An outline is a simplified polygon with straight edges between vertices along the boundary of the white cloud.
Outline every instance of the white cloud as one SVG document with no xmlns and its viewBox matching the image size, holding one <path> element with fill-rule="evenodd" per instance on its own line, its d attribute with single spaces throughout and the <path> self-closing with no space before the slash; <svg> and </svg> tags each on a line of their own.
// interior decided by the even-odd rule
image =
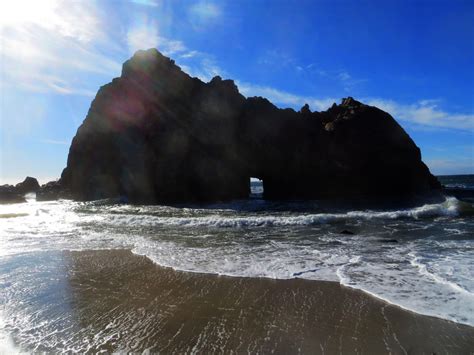
<svg viewBox="0 0 474 355">
<path fill-rule="evenodd" d="M 341 72 L 336 76 L 342 81 L 347 81 L 351 79 L 352 78 L 350 74 L 344 71 L 342 72 Z"/>
<path fill-rule="evenodd" d="M 290 93 L 266 86 L 255 85 L 250 83 L 238 82 L 237 84 L 241 93 L 245 96 L 249 97 L 254 96 L 261 96 L 267 98 L 273 103 L 298 108 L 302 107 L 306 103 L 308 103 L 312 109 L 318 111 L 325 110 L 338 100 L 331 98 L 319 98 L 308 96 L 303 96 Z"/>
<path fill-rule="evenodd" d="M 2 86 L 8 86 L 41 92 L 54 92 L 60 94 L 91 95 L 95 88 L 90 88 L 87 82 L 81 82 L 80 74 L 94 73 L 110 76 L 120 73 L 120 65 L 99 52 L 94 48 L 108 46 L 108 37 L 102 27 L 101 19 L 96 9 L 91 2 L 66 2 L 58 0 L 32 1 L 20 0 L 12 2 L 0 2 L 0 28 L 2 32 L 2 44 L 0 51 L 3 61 L 1 69 L 2 81 Z"/>
<path fill-rule="evenodd" d="M 303 69 L 299 64 L 298 66 L 296 59 L 288 52 L 275 49 L 271 49 L 273 50 L 268 50 L 263 53 L 257 60 L 258 63 L 264 66 L 268 69 L 270 67 L 278 69 L 286 68 L 290 66 L 298 71 Z"/>
<path fill-rule="evenodd" d="M 0 28 L 38 27 L 54 32 L 61 36 L 70 38 L 84 42 L 89 42 L 92 40 L 97 40 L 100 33 L 99 29 L 100 25 L 100 21 L 95 14 L 95 9 L 91 3 L 54 0 L 44 0 L 40 1 L 30 0 L 16 0 L 14 1 L 4 1 L 0 2 Z"/>
<path fill-rule="evenodd" d="M 72 87 L 67 81 L 63 80 L 59 77 L 51 75 L 43 75 L 35 73 L 29 74 L 28 78 L 25 78 L 21 87 L 28 90 L 36 92 L 48 92 L 52 91 L 58 94 L 67 95 L 75 95 L 93 97 L 95 96 L 96 92 L 95 90 L 84 89 L 76 87 Z M 17 78 L 23 77 L 23 74 L 18 74 Z"/>
<path fill-rule="evenodd" d="M 161 48 L 162 53 L 169 56 L 182 52 L 186 50 L 186 48 L 182 41 L 176 40 L 172 40 L 162 37 L 158 37 L 158 47 Z"/>
<path fill-rule="evenodd" d="M 157 22 L 153 20 L 147 22 L 134 24 L 128 30 L 126 38 L 128 47 L 130 54 L 134 54 L 138 50 L 145 50 L 151 48 L 157 48 L 162 53 L 167 56 L 172 56 L 187 51 L 186 47 L 182 41 L 170 39 L 159 35 Z M 193 55 L 191 50 L 182 55 Z"/>
<path fill-rule="evenodd" d="M 201 54 L 200 52 L 195 50 L 192 50 L 180 55 L 180 58 L 185 59 L 192 58 L 197 56 Z"/>
<path fill-rule="evenodd" d="M 190 7 L 190 12 L 199 17 L 207 20 L 209 19 L 213 19 L 218 17 L 221 15 L 221 11 L 219 7 L 214 3 L 209 1 L 200 1 Z"/>
<path fill-rule="evenodd" d="M 329 70 L 320 68 L 316 63 L 312 63 L 304 67 L 296 67 L 297 70 L 301 72 L 305 72 L 313 74 L 316 74 L 321 77 L 327 79 L 334 81 L 336 84 L 341 85 L 344 90 L 350 95 L 353 94 L 354 90 L 358 88 L 360 84 L 367 82 L 369 80 L 362 78 L 356 78 L 346 70 L 342 69 L 336 70 Z"/>
<path fill-rule="evenodd" d="M 187 73 L 192 76 L 196 77 L 205 82 L 209 82 L 213 77 L 218 76 L 225 76 L 224 72 L 215 62 L 211 57 L 205 56 L 200 59 L 197 63 L 192 66 L 188 66 L 186 65 L 182 66 L 183 70 L 187 69 Z"/>
<path fill-rule="evenodd" d="M 162 54 L 176 60 L 176 62 L 184 71 L 190 75 L 198 78 L 205 82 L 207 82 L 217 75 L 224 76 L 224 72 L 216 63 L 212 56 L 197 50 L 189 49 L 182 41 L 165 37 L 160 35 L 158 23 L 154 20 L 142 20 L 140 23 L 132 24 L 127 31 L 126 40 L 129 51 L 131 55 L 141 49 L 157 48 Z"/>
<path fill-rule="evenodd" d="M 158 46 L 159 37 L 158 36 L 158 30 L 157 26 L 155 22 L 151 22 L 150 24 L 141 24 L 132 26 L 128 31 L 126 38 L 128 47 L 130 54 L 134 53 L 138 50 L 144 49 L 155 48 Z"/>
<path fill-rule="evenodd" d="M 190 6 L 188 10 L 189 20 L 193 24 L 195 28 L 202 28 L 217 21 L 217 20 L 221 18 L 222 14 L 220 7 L 218 7 L 216 3 L 206 0 L 202 0 Z"/>
<path fill-rule="evenodd" d="M 417 128 L 424 129 L 456 129 L 474 132 L 474 114 L 464 114 L 447 112 L 438 107 L 438 100 L 421 100 L 413 104 L 401 104 L 395 101 L 376 98 L 370 98 L 368 99 L 363 99 L 364 103 L 377 107 L 389 113 L 396 119 L 413 125 Z M 289 106 L 298 108 L 307 103 L 314 109 L 318 111 L 325 110 L 340 99 L 332 98 L 319 98 L 310 96 L 298 95 L 266 86 L 256 85 L 244 82 L 238 82 L 239 89 L 244 96 L 261 96 L 266 98 L 276 104 Z"/>
<path fill-rule="evenodd" d="M 474 131 L 474 114 L 455 113 L 447 112 L 438 107 L 438 100 L 421 100 L 412 104 L 401 104 L 392 100 L 380 99 L 375 98 L 366 100 L 369 105 L 375 106 L 389 113 L 398 120 L 413 124 L 421 128 L 425 127 L 430 128 L 446 128 L 463 130 Z"/>
<path fill-rule="evenodd" d="M 356 86 L 367 81 L 367 79 L 359 79 L 355 78 L 350 74 L 346 71 L 345 72 L 344 70 L 337 73 L 336 78 L 339 80 L 343 87 L 346 92 L 350 93 L 354 90 Z M 323 71 L 325 74 L 327 73 Z"/>
<path fill-rule="evenodd" d="M 137 50 L 142 49 L 156 48 L 164 55 L 176 60 L 177 65 L 184 71 L 190 75 L 198 78 L 205 82 L 207 82 L 217 75 L 224 76 L 224 72 L 216 63 L 213 56 L 207 54 L 196 50 L 189 49 L 181 40 L 171 39 L 159 35 L 159 27 L 156 21 L 152 20 L 147 22 L 133 25 L 128 30 L 126 39 L 130 54 L 134 54 Z"/>
<path fill-rule="evenodd" d="M 156 1 L 148 0 L 131 0 L 131 2 L 136 4 L 145 6 L 154 7 L 158 7 L 158 3 Z"/>
</svg>

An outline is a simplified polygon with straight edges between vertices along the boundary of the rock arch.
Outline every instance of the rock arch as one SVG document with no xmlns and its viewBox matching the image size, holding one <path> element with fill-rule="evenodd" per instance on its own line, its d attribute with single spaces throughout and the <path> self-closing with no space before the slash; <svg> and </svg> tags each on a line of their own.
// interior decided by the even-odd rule
<svg viewBox="0 0 474 355">
<path fill-rule="evenodd" d="M 249 194 L 249 177 L 258 177 L 264 181 L 265 198 L 279 199 L 395 195 L 411 195 L 428 192 L 440 188 L 439 184 L 422 161 L 419 149 L 407 134 L 388 113 L 349 98 L 323 112 L 311 112 L 307 104 L 298 112 L 292 109 L 280 109 L 262 97 L 246 98 L 240 94 L 234 82 L 215 77 L 207 84 L 184 73 L 174 62 L 154 49 L 145 51 L 139 51 L 129 60 L 124 63 L 121 77 L 100 88 L 85 119 L 73 140 L 69 152 L 67 166 L 62 173 L 61 185 L 70 190 L 75 199 L 86 200 L 121 196 L 132 202 L 160 203 L 164 202 L 217 201 L 246 198 Z"/>
</svg>

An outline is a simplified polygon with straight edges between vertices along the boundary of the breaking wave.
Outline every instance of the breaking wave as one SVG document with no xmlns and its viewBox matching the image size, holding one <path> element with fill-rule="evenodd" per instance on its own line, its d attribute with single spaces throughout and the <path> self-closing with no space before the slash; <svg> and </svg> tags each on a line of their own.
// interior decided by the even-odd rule
<svg viewBox="0 0 474 355">
<path fill-rule="evenodd" d="M 473 229 L 474 231 L 473 205 L 448 196 L 443 202 L 426 204 L 415 208 L 384 210 L 338 210 L 319 206 L 317 201 L 281 203 L 254 200 L 204 206 L 138 206 L 117 204 L 113 201 L 79 202 L 66 201 L 40 202 L 0 206 L 0 259 L 22 254 L 56 250 L 117 249 L 131 249 L 135 254 L 145 255 L 159 265 L 171 267 L 177 270 L 249 277 L 266 277 L 280 279 L 300 278 L 333 281 L 361 290 L 392 303 L 419 313 L 432 315 L 462 323 L 474 325 L 474 264 Z"/>
<path fill-rule="evenodd" d="M 289 226 L 307 226 L 333 222 L 353 220 L 361 220 L 386 219 L 390 220 L 403 219 L 418 219 L 434 217 L 450 216 L 452 217 L 472 214 L 474 209 L 470 204 L 460 201 L 453 197 L 447 197 L 444 202 L 436 204 L 428 204 L 415 208 L 391 211 L 351 211 L 343 213 L 324 213 L 293 215 L 264 214 L 264 215 L 229 216 L 221 215 L 219 213 L 203 216 L 189 216 L 183 217 L 161 216 L 147 215 L 113 214 L 104 218 L 104 223 L 128 225 L 130 224 L 144 226 L 167 226 L 202 227 L 237 228 L 254 227 Z"/>
</svg>

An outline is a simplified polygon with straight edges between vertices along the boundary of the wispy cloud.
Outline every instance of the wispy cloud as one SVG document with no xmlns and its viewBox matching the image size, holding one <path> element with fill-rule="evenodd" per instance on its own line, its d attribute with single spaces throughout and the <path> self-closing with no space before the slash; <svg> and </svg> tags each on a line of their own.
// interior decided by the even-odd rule
<svg viewBox="0 0 474 355">
<path fill-rule="evenodd" d="M 333 98 L 319 98 L 308 96 L 303 96 L 290 93 L 267 86 L 256 85 L 254 84 L 242 82 L 237 82 L 240 91 L 243 95 L 248 97 L 255 96 L 261 96 L 266 98 L 273 102 L 274 104 L 293 107 L 297 109 L 301 107 L 307 102 L 313 110 L 317 110 L 319 111 L 324 110 L 331 106 L 337 100 Z"/>
<path fill-rule="evenodd" d="M 190 75 L 196 77 L 205 82 L 210 81 L 213 77 L 218 76 L 224 77 L 227 76 L 224 70 L 220 68 L 212 56 L 207 55 L 201 52 L 198 57 L 194 58 L 193 62 L 188 64 L 184 62 L 178 61 L 178 65 L 180 65 L 182 69 Z"/>
<path fill-rule="evenodd" d="M 121 65 L 96 50 L 96 46 L 106 46 L 109 42 L 96 8 L 89 2 L 65 2 L 57 0 L 48 0 L 35 2 L 21 0 L 13 2 L 0 2 L 0 28 L 2 32 L 2 44 L 0 51 L 3 61 L 1 69 L 2 85 L 42 92 L 52 92 L 60 94 L 89 95 L 96 88 L 89 88 L 87 82 L 82 82 L 79 77 L 81 73 L 92 73 L 110 76 L 120 72 Z"/>
<path fill-rule="evenodd" d="M 304 72 L 315 74 L 319 76 L 336 82 L 343 87 L 344 91 L 350 94 L 361 84 L 366 82 L 369 80 L 362 78 L 358 78 L 353 75 L 348 71 L 343 69 L 335 70 L 321 69 L 316 63 L 312 63 L 302 68 Z"/>
<path fill-rule="evenodd" d="M 69 141 L 63 140 L 44 139 L 43 139 L 39 142 L 47 144 L 60 145 L 69 145 L 70 143 Z"/>
<path fill-rule="evenodd" d="M 348 72 L 344 70 L 335 73 L 336 78 L 340 83 L 343 87 L 344 91 L 345 91 L 350 94 L 351 93 L 356 89 L 359 85 L 368 81 L 367 79 L 356 78 L 354 77 Z M 320 71 L 320 76 L 323 72 L 327 77 L 328 75 L 326 71 Z"/>
<path fill-rule="evenodd" d="M 145 49 L 154 48 L 158 46 L 159 38 L 158 33 L 158 29 L 157 25 L 155 21 L 151 21 L 148 23 L 140 23 L 133 25 L 128 29 L 126 37 L 127 44 L 130 55 L 141 49 Z"/>
<path fill-rule="evenodd" d="M 170 39 L 159 34 L 159 28 L 158 23 L 154 20 L 148 20 L 135 23 L 130 26 L 127 32 L 126 39 L 130 55 L 134 53 L 138 50 L 143 49 L 156 48 L 166 56 L 176 56 L 178 55 L 182 58 L 192 57 L 196 55 L 197 51 L 188 51 L 186 47 L 182 41 L 174 39 Z"/>
<path fill-rule="evenodd" d="M 346 92 L 350 94 L 362 84 L 368 81 L 367 79 L 355 77 L 346 70 L 342 69 L 333 70 L 333 69 L 321 68 L 317 63 L 303 64 L 300 62 L 290 53 L 284 51 L 272 49 L 266 51 L 257 59 L 257 63 L 265 67 L 265 70 L 283 70 L 292 72 L 300 77 L 305 76 L 317 76 L 333 82 L 335 84 L 342 87 Z"/>
<path fill-rule="evenodd" d="M 345 71 L 341 71 L 343 72 L 340 72 L 337 76 L 338 79 L 342 81 L 347 81 L 352 79 L 351 75 Z"/>
<path fill-rule="evenodd" d="M 100 21 L 96 13 L 96 9 L 92 2 L 67 2 L 59 0 L 45 0 L 41 1 L 19 0 L 14 1 L 2 1 L 0 4 L 0 26 L 3 30 L 14 29 L 30 30 L 38 27 L 55 33 L 61 36 L 66 37 L 83 42 L 97 41 L 103 34 L 100 28 Z M 7 34 L 11 35 L 11 31 Z"/>
<path fill-rule="evenodd" d="M 257 63 L 271 68 L 278 69 L 286 68 L 291 67 L 299 71 L 304 71 L 304 67 L 298 64 L 295 58 L 288 52 L 274 49 L 264 51 L 262 55 L 257 59 Z"/>
<path fill-rule="evenodd" d="M 131 0 L 131 2 L 139 5 L 151 7 L 158 7 L 158 3 L 156 1 L 150 0 Z"/>
<path fill-rule="evenodd" d="M 375 106 L 389 113 L 396 119 L 409 124 L 412 128 L 427 129 L 450 129 L 465 130 L 470 132 L 474 132 L 474 114 L 466 114 L 449 112 L 439 108 L 439 100 L 421 100 L 412 104 L 402 104 L 395 101 L 378 98 L 370 98 L 361 100 L 370 105 Z M 331 104 L 340 100 L 340 98 L 321 98 L 294 94 L 271 87 L 242 82 L 237 83 L 243 95 L 248 96 L 261 96 L 267 98 L 275 104 L 290 106 L 296 108 L 308 103 L 311 108 L 319 111 L 327 109 Z"/>
<path fill-rule="evenodd" d="M 206 27 L 218 21 L 221 17 L 223 13 L 221 8 L 216 2 L 207 0 L 202 0 L 195 3 L 189 7 L 188 12 L 188 16 L 191 23 L 196 29 L 201 29 Z"/>
<path fill-rule="evenodd" d="M 185 59 L 192 58 L 198 56 L 202 54 L 201 52 L 195 50 L 191 50 L 193 51 L 190 51 L 180 55 L 179 57 L 183 59 Z"/>
<path fill-rule="evenodd" d="M 395 101 L 377 98 L 374 98 L 366 100 L 369 105 L 376 106 L 389 113 L 397 119 L 422 128 L 439 128 L 465 130 L 474 132 L 474 114 L 458 113 L 447 112 L 439 107 L 437 100 L 423 100 L 410 104 L 402 104 Z"/>
<path fill-rule="evenodd" d="M 126 36 L 127 44 L 130 54 L 134 53 L 140 49 L 156 48 L 165 55 L 175 59 L 177 64 L 186 72 L 190 75 L 196 77 L 206 82 L 210 80 L 217 75 L 223 76 L 224 72 L 217 64 L 213 56 L 206 53 L 188 48 L 183 41 L 164 37 L 159 35 L 159 27 L 156 21 L 152 20 L 144 23 L 133 24 L 130 26 Z"/>
</svg>

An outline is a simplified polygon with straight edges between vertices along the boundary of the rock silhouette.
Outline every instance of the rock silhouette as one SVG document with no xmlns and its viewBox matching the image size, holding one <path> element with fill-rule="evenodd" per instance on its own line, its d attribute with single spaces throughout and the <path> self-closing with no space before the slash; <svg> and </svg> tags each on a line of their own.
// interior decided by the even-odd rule
<svg viewBox="0 0 474 355">
<path fill-rule="evenodd" d="M 62 174 L 60 184 L 62 189 L 68 189 L 74 199 L 85 200 L 121 197 L 127 201 L 149 203 L 222 201 L 249 197 L 250 176 L 263 180 L 264 198 L 273 199 L 391 196 L 411 196 L 439 189 L 440 185 L 422 161 L 419 148 L 389 114 L 377 108 L 365 105 L 349 97 L 324 112 L 311 112 L 307 104 L 298 113 L 292 109 L 279 109 L 266 99 L 260 97 L 246 98 L 240 94 L 234 82 L 216 77 L 205 83 L 184 73 L 174 62 L 154 49 L 139 51 L 123 65 L 121 77 L 100 88 L 70 147 L 67 165 Z"/>
<path fill-rule="evenodd" d="M 34 192 L 37 192 L 40 188 L 40 186 L 36 178 L 28 176 L 29 177 L 26 177 L 24 181 L 15 185 L 15 187 L 18 193 L 23 194 Z"/>
<path fill-rule="evenodd" d="M 36 178 L 31 177 L 27 176 L 24 181 L 19 183 L 14 186 L 8 184 L 0 186 L 0 203 L 20 203 L 26 201 L 25 194 L 37 192 L 41 188 Z"/>
<path fill-rule="evenodd" d="M 73 197 L 71 195 L 68 189 L 64 187 L 60 180 L 56 181 L 51 181 L 41 186 L 39 190 L 37 191 L 36 196 L 37 201 L 48 201 L 55 200 L 61 198 L 65 198 L 69 199 Z"/>
</svg>

